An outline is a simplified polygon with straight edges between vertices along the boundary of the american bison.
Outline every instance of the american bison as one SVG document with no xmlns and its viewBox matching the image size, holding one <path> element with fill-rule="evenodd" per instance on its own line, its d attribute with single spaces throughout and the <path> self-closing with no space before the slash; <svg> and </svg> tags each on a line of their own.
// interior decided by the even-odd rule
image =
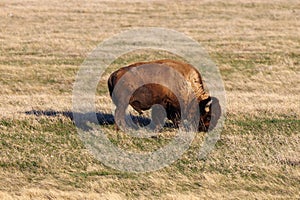
<svg viewBox="0 0 300 200">
<path fill-rule="evenodd" d="M 214 128 L 221 114 L 221 111 L 218 99 L 210 96 L 208 92 L 204 88 L 200 73 L 191 65 L 186 63 L 173 60 L 157 60 L 155 61 L 135 63 L 119 69 L 111 74 L 108 80 L 108 86 L 110 95 L 116 107 L 115 118 L 119 110 L 124 111 L 128 105 L 128 103 L 140 114 L 152 107 L 152 120 L 160 121 L 166 117 L 173 122 L 173 123 L 177 128 L 180 123 L 181 115 L 181 109 L 178 97 L 170 88 L 161 84 L 153 82 L 144 84 L 140 82 L 140 87 L 134 89 L 134 92 L 126 93 L 126 89 L 132 87 L 133 82 L 143 81 L 144 76 L 152 76 L 154 81 L 156 76 L 162 77 L 160 79 L 170 80 L 175 85 L 182 85 L 179 79 L 174 75 L 174 71 L 182 76 L 192 89 L 198 108 L 194 109 L 201 113 L 195 113 L 188 111 L 191 115 L 198 115 L 199 117 L 198 131 L 207 131 Z M 129 76 L 119 84 L 122 84 L 122 89 L 117 92 L 114 92 L 117 82 L 128 72 L 133 71 L 141 66 L 145 66 L 154 70 L 153 74 L 145 74 L 139 73 Z M 186 96 L 183 88 L 179 94 L 183 100 Z M 168 66 L 166 67 L 172 70 L 157 70 L 163 66 Z M 163 107 L 165 111 L 162 113 L 160 107 Z M 180 87 L 175 87 L 175 90 L 180 90 Z M 161 105 L 157 107 L 152 105 Z M 212 112 L 212 104 L 213 105 L 213 111 Z"/>
</svg>

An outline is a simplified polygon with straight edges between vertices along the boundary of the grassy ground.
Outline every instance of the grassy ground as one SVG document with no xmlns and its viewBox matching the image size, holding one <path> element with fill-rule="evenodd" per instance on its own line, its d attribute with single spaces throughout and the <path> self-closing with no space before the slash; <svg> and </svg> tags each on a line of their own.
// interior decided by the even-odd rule
<svg viewBox="0 0 300 200">
<path fill-rule="evenodd" d="M 81 3 L 71 0 L 63 3 L 57 0 L 51 1 L 4 0 L 0 2 L 0 82 L 1 86 L 0 97 L 0 199 L 124 199 L 128 198 L 151 199 L 240 199 L 296 199 L 300 198 L 300 58 L 300 6 L 297 0 L 288 0 L 264 1 L 260 0 L 200 1 L 105 1 L 88 1 Z M 81 142 L 70 116 L 72 104 L 72 91 L 75 77 L 80 65 L 89 53 L 104 39 L 132 27 L 150 27 L 148 26 L 166 27 L 185 33 L 201 43 L 219 67 L 226 87 L 227 103 L 227 120 L 220 139 L 214 150 L 206 161 L 197 161 L 196 157 L 203 134 L 198 134 L 190 149 L 182 158 L 171 165 L 156 172 L 137 174 L 120 172 L 107 167 L 92 157 Z M 111 139 L 127 148 L 142 150 L 150 150 L 164 143 L 172 133 L 165 132 L 160 139 L 150 139 L 145 142 L 135 141 L 114 133 L 112 125 L 103 126 L 109 132 Z M 106 94 L 96 100 L 98 108 L 110 112 L 111 107 L 105 89 L 100 87 L 99 94 Z M 131 60 L 149 60 L 162 57 L 165 55 L 155 54 L 151 56 L 140 55 Z"/>
</svg>

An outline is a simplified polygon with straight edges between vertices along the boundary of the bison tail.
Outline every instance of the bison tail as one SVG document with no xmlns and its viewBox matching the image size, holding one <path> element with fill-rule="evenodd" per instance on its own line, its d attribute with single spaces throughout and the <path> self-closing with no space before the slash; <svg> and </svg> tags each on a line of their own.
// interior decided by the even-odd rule
<svg viewBox="0 0 300 200">
<path fill-rule="evenodd" d="M 117 80 L 117 73 L 115 72 L 112 74 L 111 74 L 108 80 L 108 87 L 110 96 L 112 97 L 112 93 L 116 84 Z"/>
</svg>

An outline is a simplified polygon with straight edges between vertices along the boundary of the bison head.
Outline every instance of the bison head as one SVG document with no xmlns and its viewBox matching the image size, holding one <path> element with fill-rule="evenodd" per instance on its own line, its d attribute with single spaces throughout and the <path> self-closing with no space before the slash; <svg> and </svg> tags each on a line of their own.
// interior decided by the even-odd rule
<svg viewBox="0 0 300 200">
<path fill-rule="evenodd" d="M 199 126 L 199 131 L 205 131 L 205 132 L 213 129 L 216 125 L 221 115 L 221 108 L 218 99 L 214 97 L 210 97 L 206 99 L 199 102 L 200 117 Z"/>
</svg>

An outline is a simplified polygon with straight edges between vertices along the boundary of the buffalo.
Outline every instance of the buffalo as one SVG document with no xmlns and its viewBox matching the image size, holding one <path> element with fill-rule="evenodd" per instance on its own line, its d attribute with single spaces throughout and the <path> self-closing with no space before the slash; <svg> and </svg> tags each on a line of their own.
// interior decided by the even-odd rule
<svg viewBox="0 0 300 200">
<path fill-rule="evenodd" d="M 140 115 L 144 111 L 152 108 L 152 120 L 159 122 L 164 120 L 166 116 L 177 128 L 181 122 L 181 106 L 180 102 L 189 102 L 184 98 L 187 97 L 185 88 L 182 88 L 183 82 L 178 79 L 175 75 L 178 73 L 192 89 L 195 101 L 198 108 L 187 111 L 189 115 L 198 115 L 198 131 L 208 131 L 212 129 L 216 126 L 217 122 L 221 115 L 221 109 L 218 99 L 209 95 L 208 91 L 206 91 L 200 74 L 193 66 L 187 63 L 173 60 L 166 59 L 147 62 L 138 62 L 125 67 L 123 67 L 113 72 L 108 79 L 108 86 L 110 95 L 116 107 L 115 116 L 116 119 L 117 114 L 124 112 L 129 103 Z M 165 85 L 158 83 L 147 83 L 143 84 L 143 80 L 147 76 L 154 79 L 158 76 L 162 79 L 171 81 L 177 91 L 173 91 Z M 143 66 L 154 70 L 149 74 L 144 74 L 140 72 L 134 73 L 131 72 L 142 67 Z M 114 91 L 115 87 L 123 76 L 122 85 L 122 90 Z M 126 92 L 128 88 L 132 88 L 135 82 L 139 82 L 139 87 L 134 89 L 134 92 Z M 167 66 L 170 70 L 158 70 L 165 66 Z M 123 75 L 131 73 L 131 75 L 125 76 Z M 197 110 L 198 113 L 192 112 Z"/>
</svg>

